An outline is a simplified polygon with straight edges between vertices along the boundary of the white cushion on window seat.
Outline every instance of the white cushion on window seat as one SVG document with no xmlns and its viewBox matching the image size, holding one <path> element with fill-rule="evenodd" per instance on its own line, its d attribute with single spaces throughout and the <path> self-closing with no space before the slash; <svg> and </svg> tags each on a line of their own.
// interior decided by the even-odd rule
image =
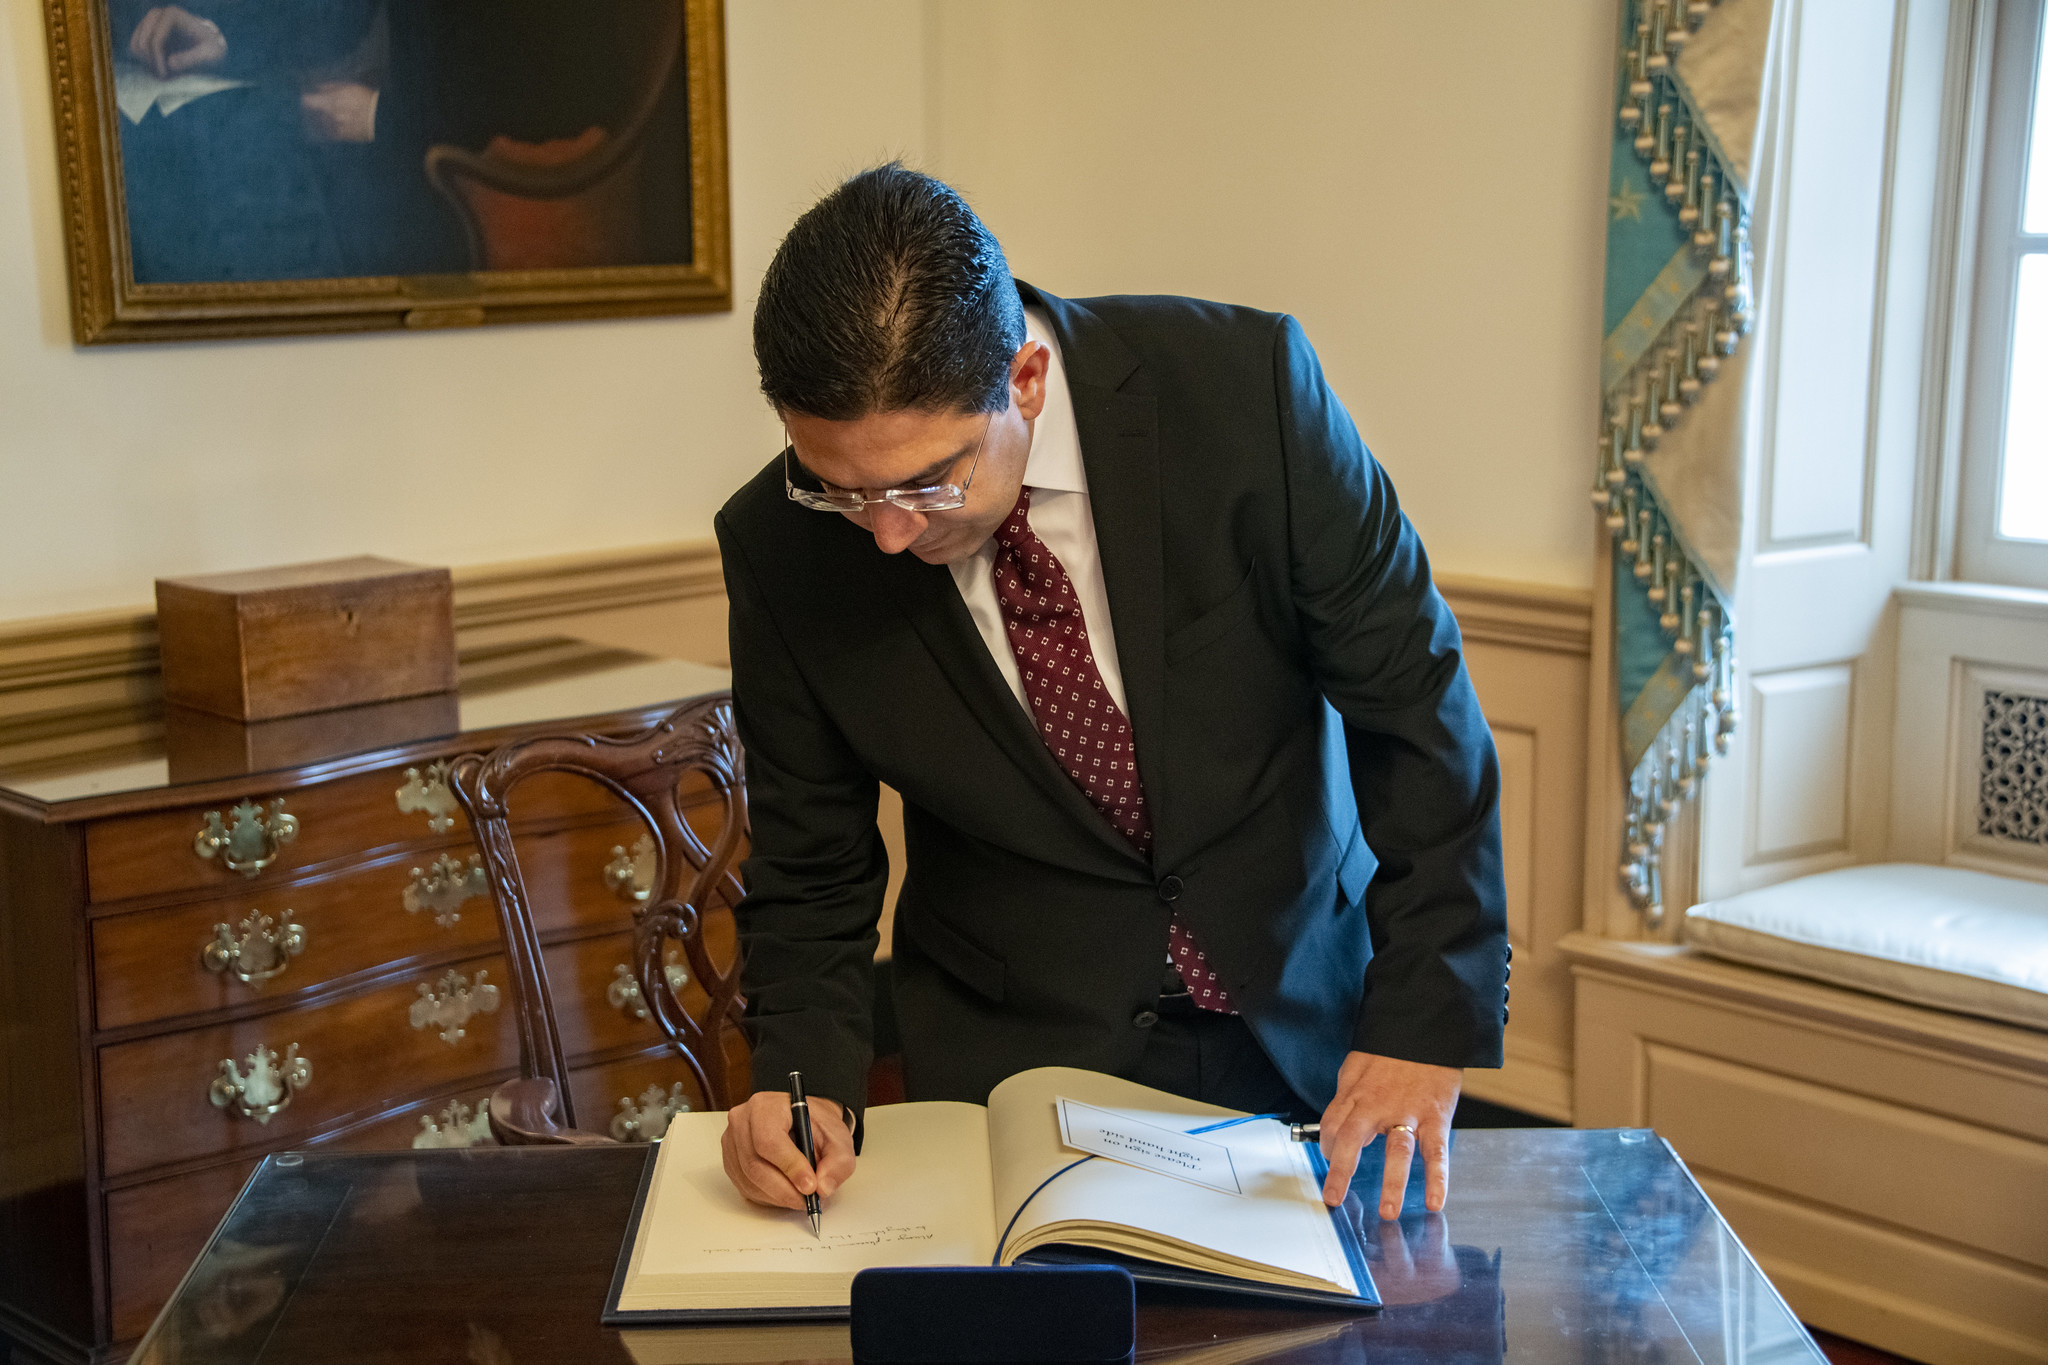
<svg viewBox="0 0 2048 1365">
<path fill-rule="evenodd" d="M 1868 991 L 1897 999 L 2048 1030 L 2048 885 L 1961 869 L 1911 864 L 1856 866 L 1793 880 L 1691 908 L 1685 918 L 1686 941 L 1715 956 Z"/>
</svg>

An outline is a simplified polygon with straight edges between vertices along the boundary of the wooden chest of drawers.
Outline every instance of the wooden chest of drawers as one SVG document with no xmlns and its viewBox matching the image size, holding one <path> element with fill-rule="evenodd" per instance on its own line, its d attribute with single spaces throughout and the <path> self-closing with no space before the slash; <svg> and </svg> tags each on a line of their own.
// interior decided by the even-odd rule
<svg viewBox="0 0 2048 1365">
<path fill-rule="evenodd" d="M 112 1359 L 147 1328 L 262 1153 L 311 1146 L 459 1146 L 487 1140 L 481 1103 L 521 1062 L 497 926 L 465 820 L 440 782 L 437 762 L 529 733 L 575 727 L 620 734 L 643 728 L 685 698 L 724 686 L 718 669 L 595 651 L 574 654 L 554 675 L 465 697 L 459 733 L 329 757 L 284 771 L 175 783 L 160 750 L 82 759 L 27 773 L 0 768 L 0 1299 L 0 1332 L 21 1359 Z M 702 1105 L 685 1068 L 671 1062 L 630 978 L 630 912 L 647 869 L 635 867 L 638 820 L 597 787 L 563 776 L 522 786 L 513 810 L 564 1036 L 579 1124 L 629 1139 L 657 1132 L 676 1105 Z M 714 958 L 729 963 L 737 942 L 728 906 L 706 917 Z M 686 1006 L 702 1008 L 703 997 L 680 965 L 672 969 Z"/>
</svg>

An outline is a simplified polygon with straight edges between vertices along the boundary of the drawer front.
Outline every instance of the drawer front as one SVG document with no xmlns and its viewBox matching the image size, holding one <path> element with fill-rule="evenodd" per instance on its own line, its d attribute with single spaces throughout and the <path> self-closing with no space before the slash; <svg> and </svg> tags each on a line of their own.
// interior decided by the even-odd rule
<svg viewBox="0 0 2048 1365">
<path fill-rule="evenodd" d="M 251 1157 L 222 1166 L 112 1192 L 107 1197 L 114 1340 L 132 1341 L 146 1331 L 222 1219 L 261 1158 Z M 455 1096 L 425 1101 L 318 1145 L 321 1150 L 388 1150 L 412 1147 L 469 1145 L 490 1089 L 471 1088 Z M 211 1309 L 232 1311 L 237 1302 L 254 1309 L 263 1302 L 265 1266 L 252 1266 L 253 1282 L 221 1287 L 219 1295 L 200 1297 Z M 422 1124 L 423 1117 L 434 1121 L 431 1131 Z"/>
<path fill-rule="evenodd" d="M 664 1038 L 641 995 L 634 969 L 633 937 L 629 930 L 549 947 L 543 953 L 565 1055 L 571 1058 L 633 1045 L 648 1046 Z M 672 981 L 680 980 L 680 1001 L 691 1018 L 705 1022 L 710 1001 L 680 945 L 670 944 L 665 957 Z M 732 912 L 721 907 L 705 918 L 705 940 L 713 961 L 721 970 L 729 970 L 736 953 L 736 933 Z"/>
<path fill-rule="evenodd" d="M 540 834 L 515 834 L 519 861 L 537 931 L 544 936 L 616 925 L 630 926 L 635 905 L 641 903 L 634 894 L 652 885 L 652 843 L 645 826 L 635 816 Z"/>
<path fill-rule="evenodd" d="M 432 785 L 432 764 L 421 762 L 281 792 L 252 787 L 244 799 L 259 809 L 267 827 L 277 800 L 297 824 L 290 841 L 274 844 L 274 860 L 253 875 L 228 869 L 228 850 L 202 857 L 194 842 L 209 829 L 208 815 L 219 815 L 223 829 L 233 830 L 235 800 L 95 821 L 85 831 L 89 896 L 96 903 L 189 890 L 225 891 L 264 885 L 302 869 L 398 846 L 430 847 L 467 836 L 467 819 Z M 561 774 L 544 774 L 519 787 L 513 813 L 522 825 L 622 813 L 616 797 L 592 783 Z"/>
<path fill-rule="evenodd" d="M 106 1202 L 113 1341 L 130 1342 L 142 1336 L 168 1301 L 260 1161 L 253 1157 L 226 1165 L 107 1193 Z M 232 1312 L 238 1302 L 254 1308 L 266 1293 L 282 1294 L 284 1286 L 253 1265 L 247 1282 L 219 1285 L 217 1295 L 199 1291 L 213 1309 Z"/>
<path fill-rule="evenodd" d="M 687 1103 L 692 1111 L 701 1112 L 710 1107 L 688 1066 L 665 1049 L 618 1060 L 572 1068 L 569 1079 L 579 1129 L 634 1141 L 637 1135 L 622 1122 L 673 1097 Z M 730 1028 L 723 1034 L 729 1074 L 736 1090 L 733 1103 L 746 1099 L 748 1048 L 742 1034 Z"/>
<path fill-rule="evenodd" d="M 96 903 L 186 890 L 251 888 L 274 882 L 299 869 L 399 844 L 440 842 L 466 829 L 458 812 L 442 834 L 429 829 L 429 815 L 400 811 L 396 793 L 404 781 L 402 770 L 377 772 L 282 792 L 249 791 L 246 801 L 260 808 L 267 827 L 276 801 L 297 824 L 290 841 L 274 845 L 274 861 L 251 876 L 228 869 L 226 850 L 206 858 L 195 849 L 195 840 L 208 829 L 208 815 L 218 814 L 225 829 L 234 827 L 235 801 L 191 806 L 94 822 L 85 833 L 90 898 Z"/>
<path fill-rule="evenodd" d="M 470 878 L 467 848 L 456 848 L 444 865 L 397 862 L 292 887 L 265 887 L 259 878 L 245 894 L 96 919 L 91 924 L 97 1027 L 105 1030 L 220 1009 L 257 1005 L 390 963 L 458 948 L 485 953 L 498 941 L 496 915 L 481 876 Z M 414 895 L 415 910 L 407 910 L 407 893 L 417 885 L 425 891 Z M 228 926 L 225 943 L 215 928 Z"/>
<path fill-rule="evenodd" d="M 607 884 L 606 869 L 623 857 L 626 865 L 632 862 L 630 850 L 646 829 L 636 820 L 614 820 L 538 834 L 514 833 L 521 875 L 537 930 L 542 936 L 601 928 L 630 928 L 634 906 L 632 874 L 618 890 Z"/>
<path fill-rule="evenodd" d="M 623 1140 L 643 1140 L 644 1113 L 679 1100 L 697 1113 L 708 1107 L 689 1067 L 671 1054 L 640 1057 L 572 1070 L 569 1081 L 579 1129 Z"/>
<path fill-rule="evenodd" d="M 471 1085 L 457 1093 L 428 1100 L 322 1143 L 322 1149 L 384 1150 L 469 1147 L 477 1145 L 496 1145 L 488 1135 L 486 1107 L 494 1086 Z"/>
<path fill-rule="evenodd" d="M 103 1047 L 99 1055 L 99 1081 L 105 1169 L 110 1176 L 237 1149 L 287 1146 L 302 1133 L 347 1114 L 388 1108 L 410 1095 L 455 1093 L 473 1078 L 518 1066 L 517 1028 L 503 958 L 474 959 L 453 969 L 430 970 L 363 994 L 298 1010 Z M 230 1059 L 245 1078 L 257 1048 L 269 1049 L 283 1070 L 291 1043 L 310 1073 L 305 1086 L 265 1122 L 212 1102 L 215 1083 L 228 1081 L 221 1063 Z M 449 970 L 462 978 L 452 985 L 497 987 L 494 1010 L 469 1016 L 456 1037 L 458 1002 L 444 1001 L 438 1017 L 427 1017 L 421 987 L 450 996 Z M 472 989 L 472 1007 L 482 994 Z"/>
<path fill-rule="evenodd" d="M 633 946 L 630 930 L 544 949 L 543 955 L 565 1055 L 571 1058 L 632 1045 L 650 1046 L 662 1040 L 661 1032 L 642 1001 L 632 972 Z"/>
</svg>

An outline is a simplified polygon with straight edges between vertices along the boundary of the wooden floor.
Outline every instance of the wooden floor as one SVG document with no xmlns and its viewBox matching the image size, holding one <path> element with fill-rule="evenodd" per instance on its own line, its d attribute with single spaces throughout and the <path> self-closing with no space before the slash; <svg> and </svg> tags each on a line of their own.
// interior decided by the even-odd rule
<svg viewBox="0 0 2048 1365">
<path fill-rule="evenodd" d="M 1815 1340 L 1832 1365 L 1914 1365 L 1906 1358 L 1815 1329 L 1810 1329 Z"/>
</svg>

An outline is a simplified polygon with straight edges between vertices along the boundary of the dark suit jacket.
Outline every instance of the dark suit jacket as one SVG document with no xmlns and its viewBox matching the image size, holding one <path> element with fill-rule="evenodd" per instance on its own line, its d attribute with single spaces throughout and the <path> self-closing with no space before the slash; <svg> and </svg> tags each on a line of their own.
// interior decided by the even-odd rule
<svg viewBox="0 0 2048 1365">
<path fill-rule="evenodd" d="M 756 1084 L 779 1089 L 800 1068 L 812 1093 L 861 1103 L 870 1050 L 869 998 L 887 861 L 875 822 L 878 780 L 902 793 L 909 863 L 895 922 L 896 999 L 910 1097 L 977 1100 L 1015 1071 L 1055 1063 L 1125 1074 L 1137 1063 L 1162 977 L 1170 908 L 1184 916 L 1272 1060 L 1306 1101 L 1326 1105 L 1349 1049 L 1450 1066 L 1499 1066 L 1507 974 L 1496 760 L 1448 608 L 1433 588 L 1421 545 L 1292 318 L 1180 298 L 1114 297 L 1068 302 L 1019 286 L 1053 318 L 1071 388 L 1137 757 L 1156 834 L 1149 864 L 1096 812 L 1057 765 L 991 659 L 945 567 L 882 553 L 859 527 L 787 501 L 778 462 L 736 493 L 716 520 L 729 591 L 736 714 L 746 752 L 754 844 L 740 916 Z"/>
</svg>

